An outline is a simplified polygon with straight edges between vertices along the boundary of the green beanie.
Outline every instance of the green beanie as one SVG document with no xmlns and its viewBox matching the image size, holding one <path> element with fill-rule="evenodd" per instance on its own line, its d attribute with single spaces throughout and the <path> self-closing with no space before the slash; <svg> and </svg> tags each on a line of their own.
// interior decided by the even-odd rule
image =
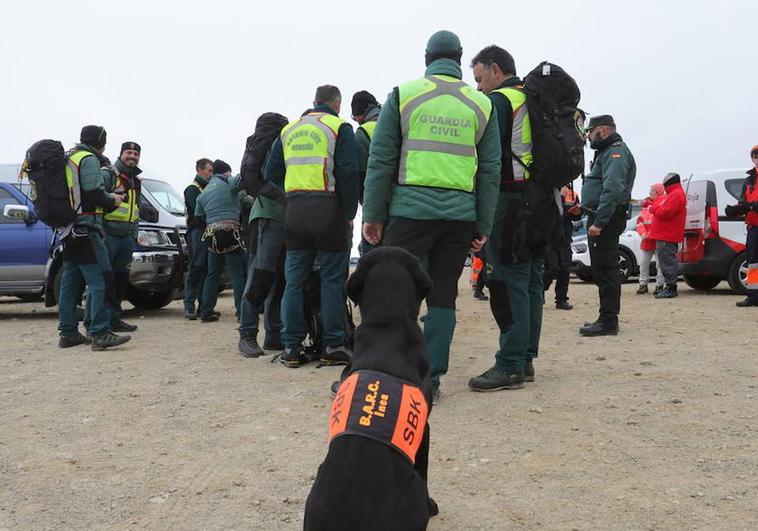
<svg viewBox="0 0 758 531">
<path fill-rule="evenodd" d="M 426 48 L 427 54 L 434 55 L 439 55 L 449 53 L 455 53 L 461 51 L 462 47 L 459 39 L 457 35 L 447 30 L 442 30 L 433 34 L 429 39 Z"/>
</svg>

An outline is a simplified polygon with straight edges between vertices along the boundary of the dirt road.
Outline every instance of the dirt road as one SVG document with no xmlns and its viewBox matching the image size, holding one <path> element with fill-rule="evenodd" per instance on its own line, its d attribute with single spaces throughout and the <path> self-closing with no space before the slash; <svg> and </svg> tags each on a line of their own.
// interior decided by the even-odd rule
<svg viewBox="0 0 758 531">
<path fill-rule="evenodd" d="M 497 336 L 487 303 L 475 301 L 463 283 L 450 374 L 443 380 L 442 399 L 431 415 L 430 491 L 442 513 L 430 523 L 430 530 L 513 529 L 755 529 L 758 510 L 758 368 L 754 329 L 758 310 L 737 308 L 723 287 L 706 295 L 682 287 L 679 299 L 660 301 L 634 294 L 635 284 L 624 285 L 620 336 L 580 339 L 577 326 L 596 317 L 595 286 L 571 281 L 572 311 L 559 311 L 546 303 L 541 354 L 535 364 L 537 381 L 522 390 L 477 395 L 466 390 L 467 379 L 490 367 Z M 0 300 L 0 529 L 299 529 L 304 503 L 319 462 L 325 456 L 330 384 L 340 369 L 308 366 L 291 371 L 264 358 L 249 361 L 237 355 L 231 296 L 220 297 L 221 322 L 210 324 L 184 321 L 179 301 L 153 314 L 128 313 L 128 319 L 141 327 L 126 347 L 96 354 L 87 347 L 57 349 L 56 315 L 39 304 Z"/>
</svg>

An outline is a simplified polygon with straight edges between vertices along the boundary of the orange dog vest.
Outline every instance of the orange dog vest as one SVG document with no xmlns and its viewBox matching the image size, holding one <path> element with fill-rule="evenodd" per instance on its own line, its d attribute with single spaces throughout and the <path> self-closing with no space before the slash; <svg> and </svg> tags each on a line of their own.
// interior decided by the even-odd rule
<svg viewBox="0 0 758 531">
<path fill-rule="evenodd" d="M 429 410 L 427 403 L 420 388 L 390 375 L 368 370 L 361 370 L 353 373 L 341 383 L 332 405 L 329 420 L 329 441 L 343 435 L 357 435 L 375 440 L 392 446 L 414 463 L 423 437 Z"/>
</svg>

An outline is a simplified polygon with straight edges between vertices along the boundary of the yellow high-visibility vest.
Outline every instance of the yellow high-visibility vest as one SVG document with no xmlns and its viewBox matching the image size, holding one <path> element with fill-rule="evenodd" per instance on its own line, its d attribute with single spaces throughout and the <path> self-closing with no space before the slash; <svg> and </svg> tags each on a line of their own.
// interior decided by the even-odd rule
<svg viewBox="0 0 758 531">
<path fill-rule="evenodd" d="M 488 98 L 459 79 L 444 75 L 434 75 L 399 85 L 399 98 L 402 140 L 398 183 L 402 185 L 423 186 L 474 192 L 475 178 L 478 166 L 477 145 L 483 136 L 492 111 L 492 105 Z"/>
<path fill-rule="evenodd" d="M 314 191 L 335 193 L 334 156 L 339 128 L 345 122 L 341 119 L 328 113 L 314 112 L 303 116 L 298 120 L 285 126 L 281 133 L 281 141 L 286 169 L 284 184 L 285 192 Z"/>
<path fill-rule="evenodd" d="M 519 181 L 529 179 L 530 176 L 524 165 L 530 166 L 533 160 L 532 149 L 532 136 L 531 125 L 526 102 L 526 96 L 521 86 L 515 86 L 496 89 L 495 91 L 505 96 L 510 102 L 512 109 L 512 121 L 511 150 L 514 157 L 513 162 L 512 160 L 514 180 Z M 523 164 L 514 159 L 518 158 Z"/>
</svg>

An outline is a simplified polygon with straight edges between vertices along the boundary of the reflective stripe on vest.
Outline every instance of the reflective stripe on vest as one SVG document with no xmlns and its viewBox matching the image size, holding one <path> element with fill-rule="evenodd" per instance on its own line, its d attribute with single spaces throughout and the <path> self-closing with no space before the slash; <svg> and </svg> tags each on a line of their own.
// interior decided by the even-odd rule
<svg viewBox="0 0 758 531">
<path fill-rule="evenodd" d="M 498 88 L 493 92 L 497 92 L 508 98 L 512 108 L 512 121 L 511 150 L 514 156 L 519 158 L 526 166 L 530 166 L 533 160 L 532 151 L 532 137 L 531 126 L 526 103 L 526 97 L 522 89 L 513 87 Z M 524 180 L 529 178 L 529 172 L 516 160 L 512 161 L 514 180 L 519 181 Z"/>
<path fill-rule="evenodd" d="M 376 128 L 377 121 L 373 120 L 375 121 L 370 121 L 366 122 L 358 128 L 362 129 L 366 134 L 370 141 L 371 140 L 373 136 L 375 128 Z"/>
<path fill-rule="evenodd" d="M 89 156 L 93 156 L 93 154 L 87 151 L 80 150 L 70 154 L 67 158 L 65 170 L 69 197 L 69 202 L 73 210 L 78 214 L 82 214 L 81 190 L 81 186 L 79 178 L 79 168 L 82 160 Z M 103 209 L 97 206 L 95 214 L 101 214 Z"/>
<path fill-rule="evenodd" d="M 758 290 L 758 263 L 752 263 L 748 264 L 746 281 L 747 287 L 750 290 Z"/>
<path fill-rule="evenodd" d="M 285 127 L 281 133 L 281 141 L 286 171 L 284 183 L 285 192 L 315 191 L 335 193 L 334 165 L 334 157 L 339 127 L 345 122 L 338 117 L 325 113 L 310 113 Z"/>
<path fill-rule="evenodd" d="M 756 183 L 752 186 L 749 185 L 745 187 L 745 194 L 744 201 L 748 203 L 754 202 L 758 202 L 758 176 L 756 179 Z M 758 226 L 758 213 L 751 210 L 746 214 L 745 221 L 747 225 L 754 226 Z"/>
<path fill-rule="evenodd" d="M 114 221 L 134 223 L 138 222 L 139 216 L 139 206 L 137 203 L 137 197 L 136 190 L 132 189 L 126 190 L 123 184 L 123 179 L 120 174 L 116 173 L 116 178 L 120 184 L 112 192 L 119 194 L 126 194 L 125 198 L 115 210 L 104 215 L 104 219 L 108 221 Z M 119 172 L 113 167 L 114 172 Z"/>
<path fill-rule="evenodd" d="M 402 185 L 424 186 L 473 192 L 478 165 L 476 146 L 484 134 L 492 109 L 489 99 L 462 81 L 451 76 L 435 75 L 409 82 L 399 86 L 399 96 L 402 142 L 400 157 L 398 183 Z"/>
</svg>

